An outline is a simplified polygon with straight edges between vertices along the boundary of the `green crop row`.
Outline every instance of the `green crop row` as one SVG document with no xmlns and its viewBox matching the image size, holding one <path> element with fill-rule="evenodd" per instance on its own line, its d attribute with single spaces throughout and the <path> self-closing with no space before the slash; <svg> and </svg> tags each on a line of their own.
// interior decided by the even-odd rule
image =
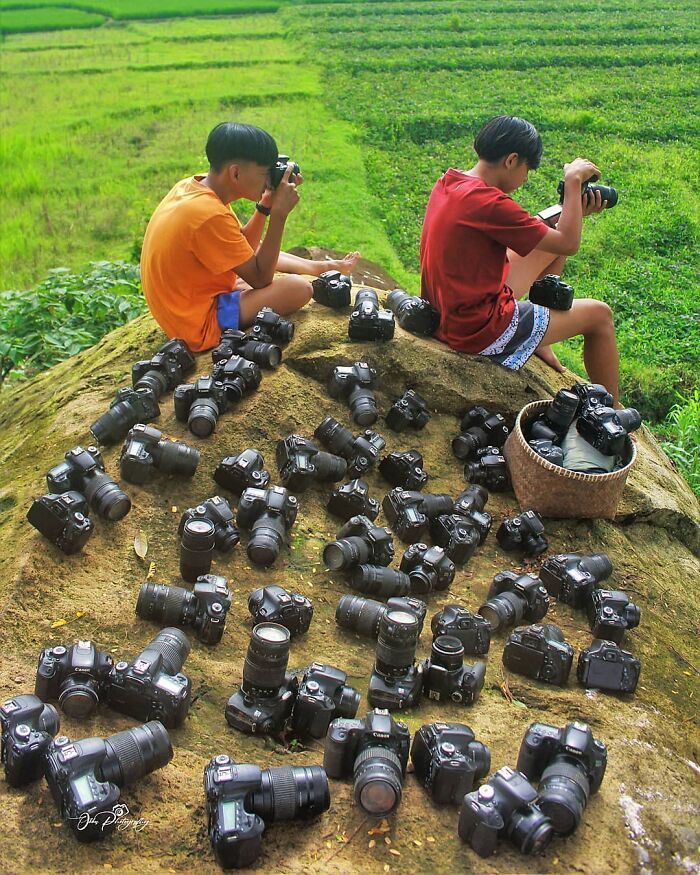
<svg viewBox="0 0 700 875">
<path fill-rule="evenodd" d="M 154 19 L 174 17 L 187 17 L 201 15 L 230 15 L 277 11 L 287 0 L 148 0 L 148 4 L 140 0 L 87 0 L 83 3 L 78 0 L 61 0 L 60 7 L 42 0 L 0 0 L 0 10 L 12 11 L 33 10 L 39 8 L 55 9 L 60 8 L 79 10 L 90 13 L 96 13 L 116 19 Z"/>
<path fill-rule="evenodd" d="M 79 8 L 47 6 L 42 8 L 22 9 L 9 9 L 0 11 L 0 33 L 39 32 L 51 30 L 63 30 L 69 28 L 88 28 L 97 27 L 105 21 L 105 16 L 98 13 L 85 11 Z"/>
</svg>

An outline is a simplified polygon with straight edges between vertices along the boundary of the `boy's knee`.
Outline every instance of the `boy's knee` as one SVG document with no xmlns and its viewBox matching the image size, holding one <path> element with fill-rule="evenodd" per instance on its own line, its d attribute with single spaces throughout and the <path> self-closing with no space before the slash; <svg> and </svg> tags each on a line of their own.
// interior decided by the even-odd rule
<svg viewBox="0 0 700 875">
<path fill-rule="evenodd" d="M 313 289 L 311 284 L 308 280 L 301 276 L 290 276 L 289 279 L 293 285 L 290 290 L 294 298 L 297 309 L 306 305 L 312 298 Z"/>
<path fill-rule="evenodd" d="M 598 322 L 601 327 L 605 327 L 614 328 L 614 318 L 612 309 L 608 304 L 602 301 L 596 301 L 596 315 Z"/>
</svg>

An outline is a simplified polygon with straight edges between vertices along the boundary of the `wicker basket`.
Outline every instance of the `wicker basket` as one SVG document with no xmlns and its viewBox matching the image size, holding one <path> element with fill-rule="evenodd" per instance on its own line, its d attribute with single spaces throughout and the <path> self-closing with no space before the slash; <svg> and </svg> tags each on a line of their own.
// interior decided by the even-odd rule
<svg viewBox="0 0 700 875">
<path fill-rule="evenodd" d="M 503 452 L 509 467 L 513 488 L 522 509 L 535 509 L 544 516 L 552 518 L 602 518 L 613 519 L 630 469 L 635 462 L 637 451 L 634 442 L 627 436 L 624 455 L 626 462 L 625 466 L 611 473 L 598 475 L 576 472 L 552 464 L 533 451 L 528 445 L 523 435 L 522 426 L 544 410 L 550 401 L 538 401 L 526 405 L 519 414 L 514 427 L 505 444 Z"/>
</svg>

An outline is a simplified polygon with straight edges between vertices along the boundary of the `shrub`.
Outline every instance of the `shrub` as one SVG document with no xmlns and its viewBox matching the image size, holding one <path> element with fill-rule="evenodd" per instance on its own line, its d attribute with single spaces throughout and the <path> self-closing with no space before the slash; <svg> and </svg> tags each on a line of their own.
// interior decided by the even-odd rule
<svg viewBox="0 0 700 875">
<path fill-rule="evenodd" d="M 663 430 L 669 439 L 662 442 L 663 448 L 675 463 L 697 496 L 700 497 L 700 390 L 696 389 L 692 395 L 688 397 L 679 396 L 679 401 L 672 408 L 667 419 Z"/>
</svg>

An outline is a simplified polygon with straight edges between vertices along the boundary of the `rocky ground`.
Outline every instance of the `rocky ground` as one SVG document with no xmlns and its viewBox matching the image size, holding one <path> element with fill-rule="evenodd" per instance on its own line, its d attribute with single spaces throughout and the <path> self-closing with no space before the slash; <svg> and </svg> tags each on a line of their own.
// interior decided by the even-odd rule
<svg viewBox="0 0 700 875">
<path fill-rule="evenodd" d="M 220 491 L 211 474 L 220 458 L 252 446 L 262 451 L 274 478 L 274 447 L 279 438 L 293 431 L 309 436 L 326 413 L 350 426 L 348 408 L 328 397 L 324 384 L 333 366 L 365 358 L 378 370 L 381 413 L 409 386 L 422 393 L 435 413 L 423 432 L 397 435 L 377 422 L 390 450 L 416 448 L 423 453 L 432 491 L 457 495 L 464 486 L 461 467 L 449 450 L 459 417 L 473 402 L 495 408 L 512 420 L 521 406 L 571 384 L 573 375 L 558 376 L 537 361 L 515 374 L 398 331 L 392 342 L 352 344 L 346 338 L 346 318 L 312 304 L 296 319 L 297 331 L 277 372 L 265 372 L 260 389 L 222 419 L 210 439 L 197 440 L 174 418 L 171 399 L 163 398 L 159 429 L 198 446 L 202 457 L 194 479 L 158 478 L 144 487 L 127 486 L 134 508 L 121 523 L 100 521 L 82 554 L 66 558 L 24 520 L 32 498 L 44 492 L 44 474 L 73 445 L 90 443 L 88 425 L 105 410 L 117 387 L 128 384 L 131 362 L 150 355 L 164 339 L 148 315 L 105 337 L 99 344 L 4 395 L 0 402 L 0 617 L 0 698 L 33 690 L 37 656 L 43 646 L 90 638 L 120 658 L 135 656 L 158 629 L 134 616 L 135 597 L 150 568 L 152 580 L 180 584 L 176 532 L 181 511 Z M 256 869 L 271 872 L 582 872 L 586 873 L 697 872 L 700 753 L 698 726 L 698 585 L 699 505 L 646 429 L 639 438 L 640 460 L 630 477 L 616 521 L 546 521 L 550 551 L 607 551 L 615 565 L 611 585 L 626 590 L 642 610 L 641 627 L 629 634 L 626 647 L 642 660 L 641 684 L 633 697 L 584 691 L 573 678 L 563 690 L 507 673 L 500 662 L 504 635 L 495 638 L 488 656 L 485 688 L 477 705 L 467 709 L 426 702 L 405 715 L 412 731 L 435 719 L 467 722 L 492 751 L 492 768 L 514 764 L 524 730 L 535 720 L 561 725 L 570 719 L 586 720 L 609 747 L 609 766 L 600 793 L 591 799 L 579 831 L 571 838 L 553 841 L 543 857 L 522 857 L 504 842 L 497 856 L 483 861 L 456 838 L 457 809 L 435 807 L 410 773 L 406 779 L 402 806 L 388 824 L 372 825 L 352 803 L 351 782 L 331 781 L 332 808 L 316 822 L 270 826 Z M 319 485 L 300 495 L 300 511 L 288 549 L 268 572 L 251 566 L 241 545 L 228 557 L 218 557 L 212 570 L 229 578 L 235 598 L 223 642 L 211 650 L 195 640 L 184 670 L 192 677 L 195 700 L 184 727 L 171 733 L 175 754 L 171 764 L 122 792 L 132 815 L 148 821 L 141 831 L 129 827 L 99 844 L 80 846 L 61 822 L 44 781 L 16 791 L 1 782 L 0 859 L 8 872 L 217 871 L 207 837 L 201 771 L 212 756 L 225 751 L 237 760 L 268 766 L 322 763 L 322 744 L 300 745 L 240 735 L 225 724 L 223 706 L 239 681 L 250 630 L 246 596 L 254 588 L 273 581 L 311 597 L 316 611 L 309 633 L 292 643 L 290 667 L 302 667 L 317 659 L 342 667 L 364 696 L 373 660 L 372 642 L 339 630 L 333 619 L 338 598 L 349 589 L 342 576 L 324 570 L 320 551 L 339 526 L 324 508 L 330 487 Z M 497 546 L 493 533 L 471 562 L 459 570 L 450 592 L 429 596 L 429 616 L 451 600 L 475 610 L 482 603 L 493 574 L 517 564 Z M 135 723 L 104 708 L 83 724 L 62 716 L 62 731 L 71 738 L 111 734 Z M 554 601 L 548 618 L 559 624 L 578 652 L 591 641 L 585 617 Z M 496 522 L 518 509 L 513 494 L 492 495 L 488 507 Z M 380 499 L 388 488 L 376 472 L 367 477 L 372 495 Z M 117 477 L 119 446 L 104 450 L 107 470 Z M 134 540 L 143 531 L 149 543 L 145 561 L 135 555 Z M 423 633 L 418 656 L 429 654 L 429 634 Z M 200 356 L 199 372 L 209 371 L 210 357 Z"/>
</svg>

